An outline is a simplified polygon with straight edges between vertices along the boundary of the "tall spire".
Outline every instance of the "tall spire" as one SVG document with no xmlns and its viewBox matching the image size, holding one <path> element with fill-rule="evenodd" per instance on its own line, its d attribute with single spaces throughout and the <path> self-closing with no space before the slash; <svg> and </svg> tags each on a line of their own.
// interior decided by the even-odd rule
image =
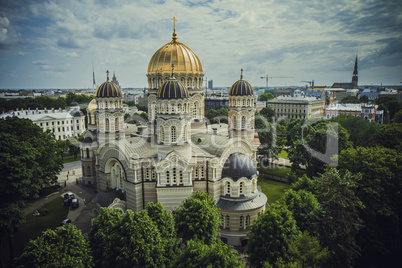
<svg viewBox="0 0 402 268">
<path fill-rule="evenodd" d="M 356 56 L 354 68 L 352 79 L 352 84 L 354 88 L 357 88 L 358 86 L 358 66 L 357 64 L 358 58 L 356 53 Z"/>
<path fill-rule="evenodd" d="M 177 20 L 174 16 L 173 19 L 171 19 L 173 22 L 173 28 L 174 28 L 172 40 L 175 42 L 177 39 L 176 35 L 177 37 L 175 30 L 175 23 Z"/>
</svg>

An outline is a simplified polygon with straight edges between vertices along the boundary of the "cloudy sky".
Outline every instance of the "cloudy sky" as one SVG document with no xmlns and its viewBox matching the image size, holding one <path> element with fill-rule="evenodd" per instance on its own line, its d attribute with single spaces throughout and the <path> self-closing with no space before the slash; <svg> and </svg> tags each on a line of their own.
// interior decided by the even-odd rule
<svg viewBox="0 0 402 268">
<path fill-rule="evenodd" d="M 201 60 L 206 78 L 214 80 L 214 86 L 229 86 L 239 79 L 240 69 L 244 68 L 244 78 L 254 86 L 265 86 L 265 81 L 260 77 L 268 74 L 270 86 L 306 85 L 303 81 L 315 80 L 316 85 L 330 85 L 334 82 L 350 82 L 352 73 L 355 55 L 359 56 L 359 84 L 378 84 L 401 85 L 402 77 L 402 1 L 396 0 L 215 0 L 208 1 L 196 0 L 183 1 L 127 0 L 54 0 L 44 1 L 14 0 L 0 0 L 0 88 L 92 88 L 92 61 L 94 66 L 97 85 L 106 80 L 105 70 L 114 71 L 122 87 L 147 87 L 146 74 L 148 63 L 154 52 L 166 43 L 170 42 L 172 33 L 172 16 L 177 18 L 176 29 L 179 41 L 192 48 Z"/>
</svg>

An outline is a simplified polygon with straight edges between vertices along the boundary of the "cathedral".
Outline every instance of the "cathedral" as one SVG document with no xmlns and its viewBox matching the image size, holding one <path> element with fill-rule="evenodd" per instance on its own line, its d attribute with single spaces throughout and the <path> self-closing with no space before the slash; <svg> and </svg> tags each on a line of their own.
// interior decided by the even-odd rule
<svg viewBox="0 0 402 268">
<path fill-rule="evenodd" d="M 248 228 L 256 217 L 267 207 L 267 196 L 257 188 L 258 172 L 256 166 L 256 152 L 260 142 L 254 128 L 255 102 L 254 90 L 241 74 L 240 79 L 231 86 L 229 94 L 228 124 L 209 124 L 205 117 L 205 93 L 202 86 L 204 74 L 200 59 L 191 49 L 179 41 L 174 27 L 172 40 L 156 51 L 149 61 L 147 73 L 148 88 L 146 94 L 148 101 L 148 122 L 129 124 L 124 121 L 123 98 L 120 88 L 107 76 L 107 80 L 97 88 L 96 96 L 87 107 L 88 127 L 81 145 L 82 153 L 83 184 L 94 184 L 98 192 L 95 198 L 100 206 L 127 210 L 140 211 L 150 202 L 161 202 L 166 209 L 171 211 L 179 207 L 182 201 L 197 191 L 207 192 L 216 202 L 222 216 L 221 239 L 231 245 L 241 245 L 246 237 Z"/>
</svg>

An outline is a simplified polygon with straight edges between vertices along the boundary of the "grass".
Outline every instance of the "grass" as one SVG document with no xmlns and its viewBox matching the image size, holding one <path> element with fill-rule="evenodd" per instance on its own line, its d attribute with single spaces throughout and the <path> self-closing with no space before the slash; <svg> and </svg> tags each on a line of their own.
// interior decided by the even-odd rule
<svg viewBox="0 0 402 268">
<path fill-rule="evenodd" d="M 288 159 L 288 153 L 284 150 L 283 150 L 276 156 L 279 158 L 283 158 Z"/>
<path fill-rule="evenodd" d="M 271 165 L 271 167 L 263 168 L 261 166 L 258 170 L 263 173 L 270 174 L 283 177 L 286 177 L 287 175 L 291 170 L 291 168 L 287 167 L 279 166 L 275 165 Z"/>
<path fill-rule="evenodd" d="M 77 161 L 81 159 L 79 158 L 78 156 L 76 160 L 74 157 L 73 157 L 69 158 L 64 158 L 63 160 L 63 164 L 64 164 Z"/>
<path fill-rule="evenodd" d="M 262 192 L 268 197 L 268 203 L 271 204 L 279 200 L 284 193 L 290 186 L 289 184 L 281 182 L 275 181 L 265 178 L 258 177 L 258 185 L 262 187 L 261 188 Z"/>
<path fill-rule="evenodd" d="M 52 229 L 59 226 L 60 222 L 66 218 L 68 213 L 68 207 L 64 207 L 63 203 L 63 199 L 60 195 L 58 197 L 46 204 L 41 208 L 38 211 L 46 209 L 50 212 L 47 216 L 41 216 L 35 217 L 31 213 L 26 215 L 26 222 L 20 225 L 19 226 L 19 231 L 14 234 L 15 252 L 15 256 L 19 256 L 23 252 L 24 248 L 31 239 L 35 239 L 42 234 L 42 232 L 50 228 Z"/>
</svg>

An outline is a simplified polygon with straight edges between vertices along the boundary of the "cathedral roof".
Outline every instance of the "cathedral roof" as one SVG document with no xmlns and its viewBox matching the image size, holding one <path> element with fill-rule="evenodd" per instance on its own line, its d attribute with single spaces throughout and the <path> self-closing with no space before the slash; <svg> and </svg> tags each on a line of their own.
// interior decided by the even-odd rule
<svg viewBox="0 0 402 268">
<path fill-rule="evenodd" d="M 174 77 L 171 77 L 169 80 L 165 81 L 158 91 L 157 96 L 158 99 L 185 99 L 189 98 L 189 94 L 188 91 L 184 85 Z"/>
<path fill-rule="evenodd" d="M 258 193 L 254 198 L 248 199 L 237 199 L 227 198 L 221 197 L 217 204 L 218 208 L 222 209 L 223 210 L 242 211 L 254 209 L 259 208 L 263 206 L 267 203 L 267 197 L 264 193 L 260 192 L 258 192 Z"/>
<path fill-rule="evenodd" d="M 202 66 L 200 61 L 198 57 L 190 48 L 183 44 L 177 41 L 176 33 L 174 30 L 172 41 L 166 44 L 156 51 L 152 57 L 149 63 L 148 68 L 148 74 L 159 74 L 170 73 L 172 64 L 175 66 L 175 72 L 179 74 L 202 74 L 203 72 Z"/>
<path fill-rule="evenodd" d="M 254 91 L 252 87 L 247 81 L 243 80 L 243 75 L 241 74 L 240 80 L 236 81 L 231 87 L 229 91 L 229 96 L 249 96 L 254 95 Z M 241 71 L 243 72 L 243 68 Z"/>
<path fill-rule="evenodd" d="M 228 177 L 234 180 L 237 180 L 243 177 L 248 177 L 246 178 L 251 179 L 253 175 L 257 174 L 257 169 L 254 163 L 250 157 L 244 154 L 238 152 L 234 152 L 236 153 L 231 154 L 226 161 L 222 170 L 222 178 L 227 177 Z"/>
<path fill-rule="evenodd" d="M 109 81 L 109 73 L 107 70 L 107 81 L 101 84 L 97 90 L 96 93 L 96 98 L 105 98 L 122 97 L 122 93 L 119 87 L 113 82 Z"/>
</svg>

